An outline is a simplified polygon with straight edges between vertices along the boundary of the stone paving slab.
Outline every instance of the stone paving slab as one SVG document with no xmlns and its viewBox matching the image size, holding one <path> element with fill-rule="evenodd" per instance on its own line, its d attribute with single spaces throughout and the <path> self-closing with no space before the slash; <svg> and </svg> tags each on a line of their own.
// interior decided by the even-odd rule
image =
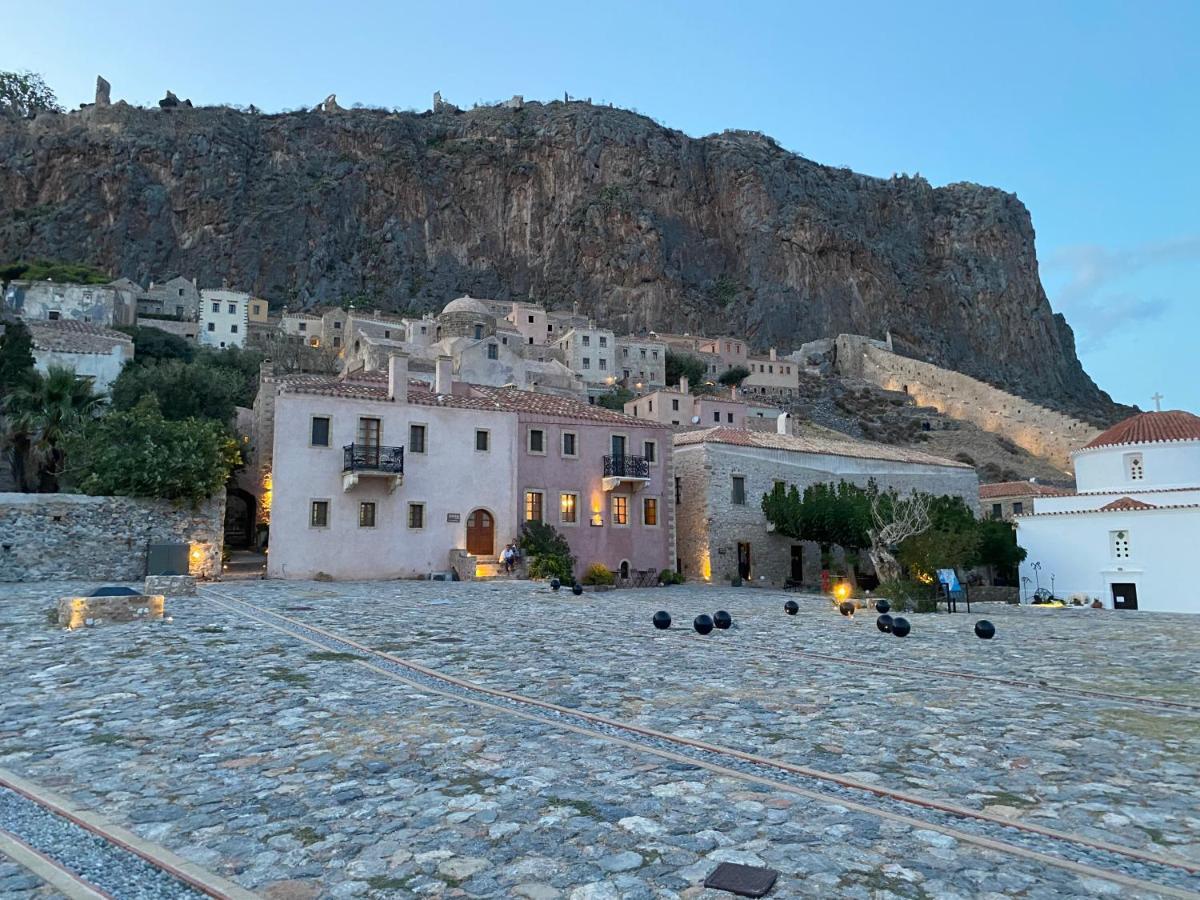
<svg viewBox="0 0 1200 900">
<path fill-rule="evenodd" d="M 0 630 L 7 652 L 0 660 L 0 763 L 267 897 L 425 896 L 608 897 L 714 897 L 698 884 L 720 860 L 769 865 L 782 871 L 777 897 L 1063 897 L 1138 896 L 1128 890 L 959 843 L 952 838 L 762 787 L 412 688 L 198 599 L 169 606 L 173 621 L 66 633 L 47 624 L 44 612 L 67 587 L 36 585 L 7 589 L 0 605 Z M 221 587 L 270 606 L 312 606 L 289 614 L 329 619 L 340 631 L 361 627 L 376 644 L 408 642 L 417 630 L 427 654 L 479 677 L 503 675 L 500 640 L 446 621 L 503 622 L 506 614 L 524 614 L 509 631 L 509 673 L 520 672 L 527 694 L 537 665 L 548 665 L 546 682 L 572 686 L 570 668 L 588 660 L 583 643 L 596 644 L 587 691 L 575 691 L 576 701 L 610 692 L 628 713 L 643 714 L 657 702 L 688 714 L 705 706 L 657 683 L 665 657 L 694 674 L 708 672 L 700 700 L 734 677 L 787 741 L 821 725 L 816 718 L 784 718 L 764 700 L 777 679 L 710 671 L 730 658 L 673 633 L 634 657 L 605 650 L 604 638 L 640 623 L 655 602 L 626 592 L 604 593 L 602 605 L 573 607 L 530 593 L 529 585 L 277 585 L 267 582 Z M 548 605 L 566 618 L 555 643 L 549 625 L 534 620 Z M 732 609 L 749 632 L 751 614 Z M 392 617 L 371 627 L 373 615 Z"/>
<path fill-rule="evenodd" d="M 880 633 L 864 610 L 850 623 L 819 598 L 803 598 L 799 616 L 784 615 L 782 603 L 795 595 L 755 590 L 688 588 L 611 592 L 589 603 L 527 583 L 498 585 L 300 585 L 266 581 L 229 593 L 459 677 L 685 737 L 696 738 L 1124 845 L 1200 861 L 1200 713 L 1053 694 L 1058 685 L 1200 704 L 1200 640 L 1188 616 L 1081 610 L 1048 611 L 992 605 L 976 615 L 910 615 L 914 633 L 904 640 Z M 960 679 L 892 671 L 892 663 L 1021 678 L 1050 688 L 1033 692 Z M 701 637 L 689 629 L 694 614 L 719 608 L 732 612 L 736 629 Z M 838 664 L 796 656 L 794 650 L 865 659 L 868 665 Z M 975 638 L 972 624 L 984 615 L 997 624 L 999 635 L 990 642 Z M 657 633 L 648 620 L 658 607 L 671 610 L 677 627 Z"/>
<path fill-rule="evenodd" d="M 63 894 L 34 874 L 0 853 L 0 896 L 9 900 L 66 900 Z"/>
</svg>

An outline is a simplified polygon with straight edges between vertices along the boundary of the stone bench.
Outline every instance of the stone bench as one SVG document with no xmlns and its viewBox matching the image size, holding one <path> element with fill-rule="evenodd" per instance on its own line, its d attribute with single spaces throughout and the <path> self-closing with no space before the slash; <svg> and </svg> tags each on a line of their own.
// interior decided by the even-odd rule
<svg viewBox="0 0 1200 900">
<path fill-rule="evenodd" d="M 67 596 L 59 599 L 57 609 L 59 625 L 68 629 L 114 623 L 163 618 L 165 598 L 162 594 L 133 594 L 117 596 Z"/>
<path fill-rule="evenodd" d="M 194 596 L 196 592 L 196 577 L 187 575 L 154 575 L 145 577 L 144 590 L 144 595 L 185 596 Z"/>
</svg>

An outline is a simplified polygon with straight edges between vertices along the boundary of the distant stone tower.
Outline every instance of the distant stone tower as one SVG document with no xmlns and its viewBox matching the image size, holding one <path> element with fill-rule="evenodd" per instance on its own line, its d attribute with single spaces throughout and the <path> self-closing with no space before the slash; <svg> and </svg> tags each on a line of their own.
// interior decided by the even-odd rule
<svg viewBox="0 0 1200 900">
<path fill-rule="evenodd" d="M 109 106 L 111 101 L 110 99 L 111 85 L 106 79 L 98 75 L 96 80 L 95 97 L 95 106 L 100 107 L 105 106 Z"/>
</svg>

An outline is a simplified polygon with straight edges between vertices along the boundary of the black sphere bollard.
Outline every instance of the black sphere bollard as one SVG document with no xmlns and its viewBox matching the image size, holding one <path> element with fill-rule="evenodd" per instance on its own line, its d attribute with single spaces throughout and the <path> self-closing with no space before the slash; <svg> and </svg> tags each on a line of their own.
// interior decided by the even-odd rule
<svg viewBox="0 0 1200 900">
<path fill-rule="evenodd" d="M 880 614 L 886 614 L 890 612 L 890 605 L 887 600 L 881 599 L 876 602 L 875 607 Z"/>
<path fill-rule="evenodd" d="M 669 629 L 672 621 L 670 614 L 665 611 L 658 611 L 653 615 L 652 620 L 653 624 L 656 629 L 663 630 Z"/>
<path fill-rule="evenodd" d="M 992 639 L 995 634 L 995 627 L 989 620 L 979 620 L 974 627 L 974 631 L 977 637 L 981 639 L 988 640 Z"/>
<path fill-rule="evenodd" d="M 550 586 L 553 591 L 558 591 L 561 586 L 561 581 L 557 578 L 552 578 L 550 582 Z"/>
<path fill-rule="evenodd" d="M 851 617 L 853 615 L 857 605 L 852 601 L 847 600 L 840 603 L 839 608 L 840 613 L 844 616 Z"/>
<path fill-rule="evenodd" d="M 891 631 L 893 627 L 893 618 L 888 614 L 884 613 L 877 618 L 877 628 L 882 632 L 886 633 Z"/>
<path fill-rule="evenodd" d="M 702 635 L 706 635 L 712 632 L 714 625 L 712 618 L 705 614 L 701 614 L 694 619 L 693 626 L 696 632 Z"/>
<path fill-rule="evenodd" d="M 575 583 L 572 587 L 572 593 L 577 596 L 581 595 L 583 592 L 583 588 L 581 584 Z"/>
<path fill-rule="evenodd" d="M 795 615 L 798 613 L 799 607 L 797 602 L 793 600 L 789 600 L 785 603 L 784 608 L 785 612 L 789 615 Z"/>
<path fill-rule="evenodd" d="M 719 610 L 713 615 L 713 622 L 716 628 L 724 630 L 729 629 L 732 624 L 732 617 L 727 611 Z"/>
<path fill-rule="evenodd" d="M 905 637 L 910 633 L 911 627 L 909 622 L 905 619 L 901 617 L 895 617 L 892 623 L 892 633 L 898 637 Z"/>
</svg>

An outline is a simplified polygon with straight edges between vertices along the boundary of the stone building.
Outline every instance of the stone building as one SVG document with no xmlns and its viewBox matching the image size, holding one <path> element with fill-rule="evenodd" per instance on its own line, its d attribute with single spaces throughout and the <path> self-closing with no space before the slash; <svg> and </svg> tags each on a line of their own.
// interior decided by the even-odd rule
<svg viewBox="0 0 1200 900">
<path fill-rule="evenodd" d="M 793 360 L 779 358 L 776 350 L 772 347 L 766 356 L 749 356 L 745 364 L 751 373 L 742 383 L 741 388 L 744 394 L 764 398 L 792 399 L 798 393 L 800 368 Z"/>
<path fill-rule="evenodd" d="M 137 308 L 139 315 L 159 315 L 172 316 L 176 319 L 184 321 L 196 321 L 199 313 L 200 293 L 194 281 L 181 277 L 175 277 L 161 283 L 150 282 L 149 287 L 139 292 L 137 298 Z"/>
<path fill-rule="evenodd" d="M 202 289 L 199 316 L 200 331 L 199 335 L 201 344 L 219 349 L 245 346 L 248 329 L 248 307 L 252 298 L 249 294 L 232 290 Z"/>
<path fill-rule="evenodd" d="M 779 486 L 803 488 L 812 483 L 846 481 L 865 487 L 872 479 L 884 490 L 958 496 L 975 510 L 979 488 L 974 468 L 920 452 L 867 442 L 733 429 L 724 426 L 675 434 L 675 487 L 679 567 L 684 575 L 709 581 L 727 581 L 735 576 L 758 583 L 781 585 L 790 582 L 813 584 L 820 580 L 821 554 L 818 545 L 776 535 L 770 529 L 761 508 L 762 497 Z M 786 428 L 786 418 L 780 417 L 780 428 Z"/>
<path fill-rule="evenodd" d="M 9 282 L 5 295 L 5 305 L 17 316 L 28 321 L 70 320 L 104 326 L 135 325 L 137 314 L 137 295 L 140 289 L 132 281 L 102 285 L 90 285 L 44 281 L 14 281 Z"/>
<path fill-rule="evenodd" d="M 979 490 L 980 516 L 995 520 L 1012 521 L 1013 517 L 1034 511 L 1034 498 L 1067 495 L 1074 492 L 1065 488 L 1042 484 L 1032 481 L 1017 481 L 981 484 Z"/>
<path fill-rule="evenodd" d="M 122 366 L 134 356 L 133 341 L 126 335 L 98 325 L 67 319 L 29 322 L 25 323 L 30 331 L 36 370 L 45 373 L 53 366 L 68 368 L 80 376 L 91 380 L 94 390 L 105 394 L 120 373 Z"/>
<path fill-rule="evenodd" d="M 639 393 L 666 387 L 666 360 L 667 344 L 647 337 L 625 336 L 616 338 L 616 365 L 619 381 L 628 389 Z"/>
<path fill-rule="evenodd" d="M 689 394 L 690 383 L 686 377 L 682 377 L 677 388 L 664 388 L 645 394 L 623 404 L 625 413 L 638 418 L 656 421 L 675 429 L 706 429 L 719 425 L 740 429 L 748 427 L 750 405 L 736 397 L 734 392 Z M 764 416 L 764 408 L 756 406 L 753 414 L 760 419 Z M 770 419 L 772 429 L 779 411 L 772 411 Z"/>
<path fill-rule="evenodd" d="M 596 397 L 609 393 L 613 386 L 620 378 L 622 370 L 618 364 L 617 343 L 613 330 L 594 327 L 594 322 L 585 327 L 573 328 L 556 341 L 555 346 L 564 356 L 565 364 L 582 378 L 589 396 Z"/>
</svg>

